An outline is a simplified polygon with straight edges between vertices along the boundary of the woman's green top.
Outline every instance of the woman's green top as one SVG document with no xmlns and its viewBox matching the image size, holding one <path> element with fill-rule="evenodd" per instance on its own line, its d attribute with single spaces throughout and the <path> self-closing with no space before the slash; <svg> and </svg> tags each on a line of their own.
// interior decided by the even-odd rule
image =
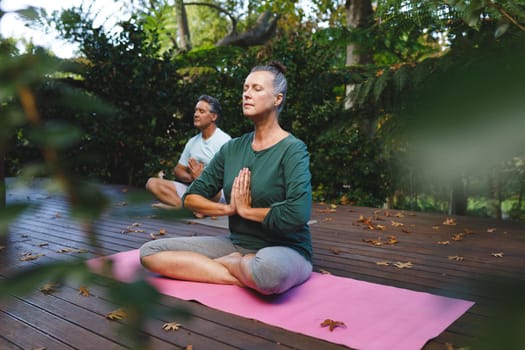
<svg viewBox="0 0 525 350">
<path fill-rule="evenodd" d="M 312 252 L 311 237 L 308 223 L 311 213 L 312 200 L 311 177 L 309 166 L 309 155 L 305 144 L 291 134 L 270 148 L 257 152 L 252 149 L 252 144 L 254 133 L 252 132 L 227 142 L 214 157 L 198 179 L 193 182 L 186 192 L 183 198 L 188 194 L 198 194 L 210 199 L 223 188 L 226 200 L 229 204 L 233 181 L 243 167 L 251 170 L 251 184 L 252 208 L 271 208 L 261 224 L 235 215 L 229 217 L 230 237 L 233 243 L 249 249 L 259 249 L 270 246 L 286 246 L 294 249 L 310 261 L 312 260 Z"/>
</svg>

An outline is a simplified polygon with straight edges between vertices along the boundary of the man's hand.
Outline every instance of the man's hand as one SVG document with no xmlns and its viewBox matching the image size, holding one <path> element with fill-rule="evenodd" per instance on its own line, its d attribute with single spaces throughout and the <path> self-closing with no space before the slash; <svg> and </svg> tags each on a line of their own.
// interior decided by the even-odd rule
<svg viewBox="0 0 525 350">
<path fill-rule="evenodd" d="M 204 169 L 204 163 L 200 162 L 193 158 L 188 159 L 188 171 L 193 180 L 194 180 L 199 177 Z"/>
</svg>

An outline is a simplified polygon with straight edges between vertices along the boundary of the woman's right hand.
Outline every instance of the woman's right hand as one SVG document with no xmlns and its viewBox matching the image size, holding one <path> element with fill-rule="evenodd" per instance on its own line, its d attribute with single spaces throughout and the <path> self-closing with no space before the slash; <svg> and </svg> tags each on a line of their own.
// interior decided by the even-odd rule
<svg viewBox="0 0 525 350">
<path fill-rule="evenodd" d="M 226 205 L 227 209 L 226 208 L 227 214 L 225 215 L 230 216 L 235 215 L 237 212 L 237 210 L 235 202 L 235 197 L 237 194 L 235 186 L 235 182 L 237 181 L 237 176 L 234 180 L 234 184 L 232 187 L 232 188 L 230 196 L 230 203 Z"/>
</svg>

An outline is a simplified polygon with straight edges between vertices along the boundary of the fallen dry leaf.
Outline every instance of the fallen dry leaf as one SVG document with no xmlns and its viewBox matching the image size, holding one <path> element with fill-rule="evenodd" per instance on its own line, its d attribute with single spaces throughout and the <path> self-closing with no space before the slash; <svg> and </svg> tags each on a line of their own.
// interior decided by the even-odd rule
<svg viewBox="0 0 525 350">
<path fill-rule="evenodd" d="M 390 262 L 388 261 L 378 261 L 377 260 L 376 265 L 383 266 L 389 266 L 390 264 Z"/>
<path fill-rule="evenodd" d="M 399 242 L 396 236 L 390 235 L 392 236 L 388 236 L 388 241 L 384 244 L 392 245 L 397 244 Z"/>
<path fill-rule="evenodd" d="M 175 331 L 179 330 L 179 329 L 182 325 L 175 322 L 168 322 L 170 323 L 165 323 L 162 327 L 163 330 L 168 331 Z"/>
<path fill-rule="evenodd" d="M 445 343 L 445 350 L 468 350 L 471 348 L 469 347 L 463 347 L 455 348 L 453 344 L 449 343 Z"/>
<path fill-rule="evenodd" d="M 332 253 L 337 255 L 341 253 L 341 250 L 339 248 L 331 247 L 329 249 Z"/>
<path fill-rule="evenodd" d="M 445 225 L 456 225 L 456 221 L 452 218 L 446 218 L 443 222 L 442 224 Z"/>
<path fill-rule="evenodd" d="M 502 252 L 494 252 L 496 253 L 491 253 L 492 256 L 496 257 L 500 257 L 500 258 L 504 256 L 504 253 Z"/>
<path fill-rule="evenodd" d="M 164 229 L 160 229 L 159 231 L 159 235 L 165 235 L 166 234 L 166 230 Z"/>
<path fill-rule="evenodd" d="M 496 228 L 488 228 L 487 231 L 489 233 L 494 233 L 496 230 Z"/>
<path fill-rule="evenodd" d="M 22 261 L 28 261 L 35 260 L 43 256 L 45 256 L 45 254 L 39 253 L 41 254 L 23 253 L 19 260 Z"/>
<path fill-rule="evenodd" d="M 458 256 L 448 256 L 449 261 L 450 260 L 463 261 L 464 259 L 464 257 Z"/>
<path fill-rule="evenodd" d="M 462 241 L 464 237 L 464 234 L 462 233 L 456 233 L 458 234 L 454 234 L 451 239 L 455 241 Z"/>
<path fill-rule="evenodd" d="M 57 249 L 57 253 L 65 253 L 73 251 L 73 249 L 69 248 L 63 248 L 58 250 Z"/>
<path fill-rule="evenodd" d="M 386 228 L 386 226 L 378 224 L 376 226 L 377 229 L 384 231 Z"/>
<path fill-rule="evenodd" d="M 115 310 L 105 315 L 106 318 L 110 320 L 121 320 L 127 317 L 127 313 L 125 309 L 120 308 L 120 309 Z"/>
<path fill-rule="evenodd" d="M 79 289 L 79 294 L 85 297 L 91 296 L 90 295 L 89 289 L 85 286 L 80 286 Z"/>
<path fill-rule="evenodd" d="M 375 246 L 382 246 L 383 244 L 383 243 L 380 238 L 376 239 L 363 239 L 363 242 L 369 243 Z"/>
<path fill-rule="evenodd" d="M 389 245 L 393 245 L 398 243 L 399 242 L 396 236 L 390 235 L 392 236 L 388 236 L 388 240 L 384 241 L 382 241 L 381 237 L 379 237 L 376 239 L 363 239 L 363 242 L 369 243 L 375 246 Z"/>
<path fill-rule="evenodd" d="M 408 262 L 397 262 L 393 264 L 396 267 L 401 269 L 406 268 L 412 268 L 413 266 L 413 265 L 410 261 Z"/>
<path fill-rule="evenodd" d="M 450 243 L 450 241 L 446 240 L 448 241 L 438 241 L 437 244 L 444 245 L 449 245 Z"/>
<path fill-rule="evenodd" d="M 432 225 L 432 229 L 437 230 L 439 230 L 439 226 L 438 225 L 434 225 L 433 227 Z"/>
<path fill-rule="evenodd" d="M 135 232 L 136 233 L 142 233 L 146 232 L 142 229 L 136 229 L 133 227 L 137 227 L 141 225 L 141 224 L 136 223 L 131 226 L 129 226 L 125 229 L 120 232 L 123 234 Z"/>
<path fill-rule="evenodd" d="M 342 327 L 346 328 L 346 326 L 344 322 L 331 320 L 332 319 L 326 319 L 320 324 L 322 328 L 323 327 L 329 327 L 329 330 L 332 331 L 337 327 Z"/>
<path fill-rule="evenodd" d="M 40 289 L 40 291 L 44 294 L 49 295 L 55 292 L 59 286 L 58 284 L 51 282 L 43 285 Z"/>
<path fill-rule="evenodd" d="M 470 235 L 468 234 L 473 234 L 476 233 L 472 230 L 467 228 L 463 228 L 465 229 L 463 230 L 465 234 Z"/>
<path fill-rule="evenodd" d="M 156 240 L 157 238 L 157 237 L 154 233 L 150 233 L 150 236 L 152 240 Z"/>
<path fill-rule="evenodd" d="M 371 218 L 365 218 L 364 216 L 360 215 L 358 222 L 361 222 L 367 225 L 367 226 L 370 230 L 374 230 L 375 228 L 371 221 Z"/>
<path fill-rule="evenodd" d="M 391 225 L 395 227 L 399 227 L 404 226 L 404 224 L 400 222 L 392 221 L 391 220 Z"/>
</svg>

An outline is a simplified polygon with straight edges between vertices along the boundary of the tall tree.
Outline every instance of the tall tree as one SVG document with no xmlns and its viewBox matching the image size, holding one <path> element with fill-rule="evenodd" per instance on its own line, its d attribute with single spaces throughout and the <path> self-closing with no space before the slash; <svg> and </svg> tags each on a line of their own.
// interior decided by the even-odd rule
<svg viewBox="0 0 525 350">
<path fill-rule="evenodd" d="M 351 31 L 361 30 L 369 27 L 373 22 L 373 12 L 371 0 L 346 0 L 345 4 L 347 28 Z M 346 66 L 350 67 L 372 63 L 372 52 L 365 50 L 357 41 L 353 41 L 347 45 L 346 52 Z M 351 95 L 355 87 L 354 83 L 346 85 L 346 106 L 348 109 L 352 107 L 353 103 Z"/>
<path fill-rule="evenodd" d="M 179 48 L 185 52 L 190 51 L 192 47 L 191 40 L 190 31 L 189 29 L 186 8 L 183 0 L 175 0 L 175 8 L 176 18 L 178 25 Z"/>
<path fill-rule="evenodd" d="M 195 2 L 180 0 L 175 0 L 174 5 L 170 5 L 166 0 L 151 0 L 147 8 L 142 15 L 157 26 L 153 31 L 169 37 L 173 37 L 172 33 L 170 33 L 171 27 L 174 23 L 177 29 L 177 49 L 183 52 L 187 52 L 191 50 L 193 46 L 192 39 L 192 29 L 199 31 L 201 28 L 192 28 L 188 8 L 206 8 L 214 11 L 218 18 L 222 15 L 226 16 L 230 22 L 229 27 L 229 31 L 222 37 L 217 38 L 214 44 L 218 46 L 233 46 L 246 47 L 259 45 L 263 45 L 275 35 L 278 21 L 280 15 L 267 10 L 260 9 L 260 12 L 252 26 L 247 27 L 244 31 L 239 31 L 239 25 L 242 15 L 238 13 L 239 5 L 234 1 L 230 3 L 222 4 L 219 2 Z M 211 29 L 212 35 L 210 35 L 210 27 L 213 22 L 209 16 L 210 12 L 206 12 L 205 23 L 198 22 L 199 25 L 207 27 L 205 32 L 206 38 L 211 38 L 219 34 Z M 245 22 L 250 22 L 253 18 L 245 17 Z M 158 26 L 164 26 L 164 30 L 159 30 Z M 171 45 L 175 44 L 171 39 Z M 170 20 L 173 15 L 174 12 L 174 18 Z"/>
</svg>

